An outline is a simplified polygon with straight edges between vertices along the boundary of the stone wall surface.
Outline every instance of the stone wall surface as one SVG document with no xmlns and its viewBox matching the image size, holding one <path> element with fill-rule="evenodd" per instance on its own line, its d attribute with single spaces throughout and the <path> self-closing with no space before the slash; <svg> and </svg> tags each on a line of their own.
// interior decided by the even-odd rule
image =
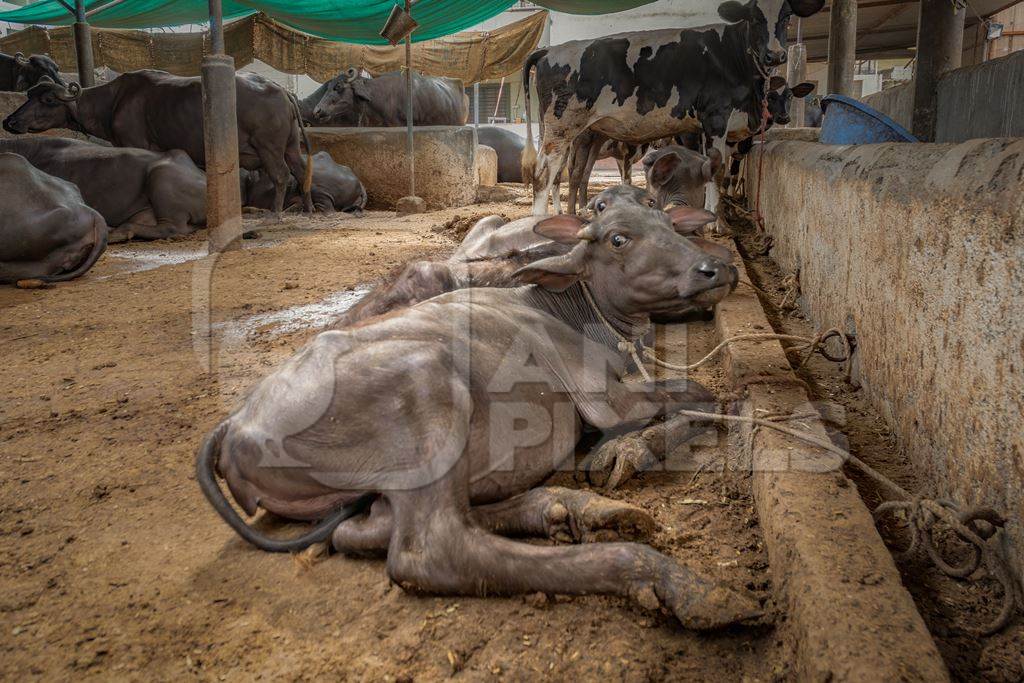
<svg viewBox="0 0 1024 683">
<path fill-rule="evenodd" d="M 773 238 L 772 256 L 786 271 L 798 273 L 803 309 L 821 330 L 838 325 L 857 335 L 856 378 L 896 434 L 901 448 L 933 491 L 967 504 L 987 503 L 1008 514 L 1008 551 L 1019 575 L 1024 563 L 1024 191 L 1024 139 L 981 139 L 959 144 L 899 144 L 832 146 L 796 141 L 768 142 L 765 151 L 761 199 L 766 228 Z M 748 174 L 748 197 L 757 191 L 757 173 Z M 757 169 L 758 149 L 749 156 L 748 168 Z"/>
<path fill-rule="evenodd" d="M 366 188 L 369 209 L 393 210 L 398 199 L 409 194 L 406 130 L 402 128 L 352 128 L 332 127 L 306 129 L 315 151 L 327 150 L 337 163 L 349 166 Z M 429 126 L 414 129 L 416 194 L 424 199 L 429 209 L 463 206 L 475 202 L 477 181 L 473 131 L 471 127 Z"/>
</svg>

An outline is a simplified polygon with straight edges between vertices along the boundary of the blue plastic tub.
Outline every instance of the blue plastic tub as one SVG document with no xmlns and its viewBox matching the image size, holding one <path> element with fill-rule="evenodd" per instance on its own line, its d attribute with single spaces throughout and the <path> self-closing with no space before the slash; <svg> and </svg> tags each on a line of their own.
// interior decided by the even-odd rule
<svg viewBox="0 0 1024 683">
<path fill-rule="evenodd" d="M 867 144 L 889 142 L 919 142 L 911 133 L 887 116 L 857 100 L 845 96 L 833 94 L 822 99 L 822 107 L 824 115 L 820 137 L 820 142 L 824 144 Z"/>
</svg>

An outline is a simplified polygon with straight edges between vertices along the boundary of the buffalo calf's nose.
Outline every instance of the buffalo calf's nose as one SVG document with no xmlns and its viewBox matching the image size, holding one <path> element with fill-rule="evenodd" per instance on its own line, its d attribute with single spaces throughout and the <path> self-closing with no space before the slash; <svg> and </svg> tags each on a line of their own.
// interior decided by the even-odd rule
<svg viewBox="0 0 1024 683">
<path fill-rule="evenodd" d="M 700 263 L 697 267 L 697 271 L 709 279 L 713 279 L 720 273 L 721 265 L 714 261 L 707 260 Z"/>
</svg>

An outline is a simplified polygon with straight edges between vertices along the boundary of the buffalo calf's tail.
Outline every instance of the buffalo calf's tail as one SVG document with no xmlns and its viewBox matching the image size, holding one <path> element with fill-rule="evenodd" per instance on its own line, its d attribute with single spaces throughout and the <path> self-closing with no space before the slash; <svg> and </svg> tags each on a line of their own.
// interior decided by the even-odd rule
<svg viewBox="0 0 1024 683">
<path fill-rule="evenodd" d="M 200 489 L 218 514 L 241 537 L 259 549 L 270 552 L 299 552 L 314 544 L 327 541 L 333 532 L 342 522 L 365 510 L 376 494 L 366 494 L 353 503 L 343 506 L 313 527 L 308 533 L 293 539 L 281 540 L 267 537 L 245 522 L 226 498 L 217 482 L 217 466 L 222 443 L 228 428 L 228 422 L 221 422 L 202 444 L 197 455 L 196 474 Z"/>
</svg>

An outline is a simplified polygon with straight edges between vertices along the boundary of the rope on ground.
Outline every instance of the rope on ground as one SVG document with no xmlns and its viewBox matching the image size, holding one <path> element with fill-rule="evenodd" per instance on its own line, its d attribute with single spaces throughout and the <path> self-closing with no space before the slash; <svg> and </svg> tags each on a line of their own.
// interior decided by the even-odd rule
<svg viewBox="0 0 1024 683">
<path fill-rule="evenodd" d="M 888 513 L 902 512 L 907 515 L 911 531 L 911 542 L 907 549 L 894 553 L 898 558 L 908 556 L 921 545 L 939 570 L 954 578 L 967 578 L 975 573 L 983 561 L 990 575 L 998 581 L 1003 589 L 1003 601 L 1000 612 L 993 621 L 980 629 L 969 629 L 981 635 L 987 636 L 1001 631 L 1011 620 L 1018 604 L 1018 593 L 1015 581 L 1006 561 L 998 551 L 998 544 L 988 542 L 1006 522 L 1004 517 L 991 508 L 977 507 L 961 510 L 954 502 L 914 496 L 855 456 L 834 444 L 829 440 L 807 432 L 784 426 L 780 422 L 809 417 L 805 414 L 757 418 L 681 409 L 678 414 L 701 420 L 743 423 L 776 430 L 838 456 L 844 464 L 851 465 L 885 491 L 890 499 L 877 507 L 873 513 L 876 521 Z M 934 535 L 936 524 L 941 521 L 945 523 L 958 537 L 972 546 L 972 557 L 962 564 L 954 565 L 947 563 L 935 546 Z"/>
<path fill-rule="evenodd" d="M 851 465 L 885 491 L 890 500 L 878 506 L 873 513 L 876 521 L 887 513 L 903 512 L 907 515 L 912 535 L 910 546 L 902 554 L 909 554 L 921 545 L 939 570 L 954 578 L 967 578 L 979 568 L 983 559 L 988 571 L 1003 587 L 1003 604 L 997 617 L 982 629 L 973 629 L 980 635 L 991 635 L 1004 629 L 1016 610 L 1019 598 L 1015 580 L 1006 562 L 993 543 L 988 542 L 1005 523 L 1005 518 L 991 508 L 977 507 L 961 510 L 955 503 L 914 496 L 855 456 L 824 438 L 806 431 L 794 429 L 779 423 L 809 418 L 811 414 L 774 415 L 758 418 L 680 409 L 677 414 L 705 421 L 744 423 L 776 430 L 838 456 L 843 464 Z M 850 362 L 853 351 L 852 339 L 838 328 L 833 328 L 812 339 L 795 335 L 763 334 L 737 335 L 723 341 L 704 358 L 691 365 L 675 365 L 657 358 L 649 347 L 641 346 L 643 352 L 658 366 L 677 371 L 688 371 L 701 366 L 730 344 L 742 341 L 797 341 L 802 343 L 786 350 L 809 350 L 800 367 L 817 351 L 833 362 Z M 959 538 L 974 547 L 972 558 L 962 565 L 951 565 L 942 558 L 934 543 L 934 527 L 940 521 L 945 523 Z M 581 283 L 586 298 L 598 318 L 619 341 L 619 350 L 630 354 L 645 381 L 652 380 L 637 352 L 637 344 L 623 337 L 602 314 L 585 283 Z M 834 336 L 843 340 L 845 354 L 842 358 L 830 356 L 822 345 Z"/>
</svg>

